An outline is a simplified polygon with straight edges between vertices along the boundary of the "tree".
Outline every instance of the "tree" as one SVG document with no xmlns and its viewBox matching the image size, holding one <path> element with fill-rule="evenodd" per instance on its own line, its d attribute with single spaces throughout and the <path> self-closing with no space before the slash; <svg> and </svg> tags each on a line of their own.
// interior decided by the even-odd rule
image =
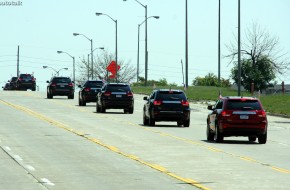
<svg viewBox="0 0 290 190">
<path fill-rule="evenodd" d="M 271 86 L 270 81 L 274 80 L 275 79 L 275 75 L 272 63 L 271 62 L 265 55 L 264 57 L 260 57 L 256 62 L 253 68 L 252 61 L 253 60 L 247 59 L 243 59 L 241 62 L 241 84 L 246 90 L 250 92 L 251 90 L 251 84 L 254 83 L 254 90 L 262 90 L 266 89 L 270 84 Z M 237 65 L 232 69 L 231 74 L 232 77 L 237 84 L 238 81 L 238 67 Z"/>
<path fill-rule="evenodd" d="M 267 73 L 271 75 L 274 74 L 274 79 L 276 76 L 276 74 L 284 74 L 288 67 L 290 63 L 286 55 L 279 47 L 279 39 L 276 37 L 270 36 L 269 32 L 265 28 L 263 29 L 256 23 L 254 23 L 251 29 L 248 28 L 245 34 L 245 38 L 241 39 L 241 59 L 244 64 L 248 67 L 250 66 L 249 70 L 243 72 L 251 71 L 251 73 L 245 73 L 246 76 L 252 75 L 254 76 L 256 71 L 258 76 L 259 70 L 255 69 L 251 70 L 250 68 L 257 68 L 263 65 L 262 62 L 271 66 L 270 67 L 271 71 Z M 230 52 L 230 54 L 224 57 L 230 58 L 230 63 L 234 63 L 235 67 L 237 67 L 237 55 L 238 57 L 237 37 L 235 43 L 230 43 L 227 47 Z M 272 76 L 266 76 L 265 72 L 263 78 L 272 78 Z"/>
<path fill-rule="evenodd" d="M 94 79 L 98 79 L 103 80 L 110 82 L 115 82 L 115 78 L 109 78 L 110 74 L 107 70 L 108 65 L 114 60 L 115 56 L 115 55 L 108 53 L 108 51 L 102 51 L 102 53 L 97 56 L 93 65 L 93 73 Z M 130 66 L 130 62 L 126 62 L 120 59 L 118 60 L 118 64 L 120 67 L 120 71 L 119 69 L 117 73 L 118 77 L 118 82 L 123 82 L 128 83 L 132 82 L 133 79 L 136 78 L 137 72 L 136 73 L 136 68 L 131 65 Z M 87 62 L 85 58 L 83 57 L 78 65 L 79 79 L 81 81 L 87 80 L 89 75 L 91 74 L 91 65 Z"/>
<path fill-rule="evenodd" d="M 226 79 L 221 78 L 220 84 L 219 84 L 217 76 L 212 73 L 208 73 L 205 77 L 197 77 L 193 80 L 192 84 L 195 86 L 214 86 L 229 87 L 231 85 L 229 79 L 225 80 Z"/>
</svg>

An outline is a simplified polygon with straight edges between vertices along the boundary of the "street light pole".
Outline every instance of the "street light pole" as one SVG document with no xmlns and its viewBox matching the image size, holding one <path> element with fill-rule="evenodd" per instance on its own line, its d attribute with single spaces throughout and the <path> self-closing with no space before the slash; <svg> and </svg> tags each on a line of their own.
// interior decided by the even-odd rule
<svg viewBox="0 0 290 190">
<path fill-rule="evenodd" d="M 240 26 L 241 28 L 240 23 L 240 0 L 238 0 L 238 96 L 242 95 L 241 94 L 241 49 L 240 45 L 241 47 L 240 36 L 240 28 L 241 30 Z"/>
<path fill-rule="evenodd" d="M 146 23 L 148 19 L 153 18 L 158 19 L 161 17 L 157 16 L 151 16 L 149 17 L 141 23 L 139 24 L 138 25 L 138 46 L 137 50 L 138 48 L 137 53 L 137 83 L 139 80 L 139 38 L 140 34 L 139 36 L 140 32 L 140 27 L 145 21 Z"/>
<path fill-rule="evenodd" d="M 113 19 L 112 17 L 107 14 L 101 13 L 96 12 L 96 14 L 95 12 L 96 16 L 104 15 L 108 17 L 114 22 L 115 22 L 115 57 L 116 61 L 115 59 L 116 63 L 116 82 L 118 82 L 118 43 L 117 45 L 118 37 L 117 32 L 118 30 L 117 19 Z"/>
<path fill-rule="evenodd" d="M 57 51 L 58 54 L 64 53 L 71 57 L 73 60 L 73 80 L 75 84 L 75 57 L 66 52 L 62 51 Z"/>
<path fill-rule="evenodd" d="M 147 47 L 148 49 L 147 39 L 148 35 L 147 37 L 147 5 L 142 4 L 142 3 L 137 0 L 134 0 L 143 7 L 145 8 L 145 86 L 147 86 L 148 72 L 148 51 Z M 124 0 L 122 1 L 126 1 L 128 0 Z"/>
<path fill-rule="evenodd" d="M 80 35 L 84 37 L 90 41 L 91 45 L 91 69 L 92 69 L 91 73 L 92 81 L 93 79 L 93 40 L 89 38 L 83 34 L 77 33 L 73 33 L 74 36 L 76 36 Z"/>
</svg>

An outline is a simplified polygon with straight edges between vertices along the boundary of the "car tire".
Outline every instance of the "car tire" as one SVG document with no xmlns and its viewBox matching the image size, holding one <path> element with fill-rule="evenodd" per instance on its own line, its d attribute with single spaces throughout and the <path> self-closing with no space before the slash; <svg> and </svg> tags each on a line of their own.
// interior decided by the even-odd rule
<svg viewBox="0 0 290 190">
<path fill-rule="evenodd" d="M 148 125 L 149 124 L 149 120 L 146 116 L 144 110 L 143 113 L 143 125 Z"/>
<path fill-rule="evenodd" d="M 185 127 L 189 127 L 190 125 L 190 119 L 186 120 L 183 121 L 183 126 Z"/>
<path fill-rule="evenodd" d="M 257 138 L 256 136 L 249 136 L 248 139 L 250 142 L 255 142 Z"/>
<path fill-rule="evenodd" d="M 210 130 L 210 128 L 208 124 L 207 125 L 207 140 L 210 141 L 214 141 L 214 135 Z"/>
<path fill-rule="evenodd" d="M 102 113 L 106 113 L 106 107 L 105 109 L 103 105 L 101 105 L 100 108 L 100 112 Z"/>
<path fill-rule="evenodd" d="M 82 103 L 79 97 L 78 102 L 79 106 L 82 106 Z"/>
<path fill-rule="evenodd" d="M 152 117 L 150 113 L 149 120 L 149 126 L 155 126 L 155 121 Z"/>
<path fill-rule="evenodd" d="M 128 114 L 133 114 L 134 111 L 134 107 L 131 108 L 130 107 L 128 112 L 130 113 Z"/>
<path fill-rule="evenodd" d="M 267 133 L 264 134 L 259 136 L 258 139 L 259 144 L 266 144 L 267 138 Z"/>
<path fill-rule="evenodd" d="M 100 108 L 96 102 L 96 112 L 99 113 L 100 112 Z"/>
<path fill-rule="evenodd" d="M 177 121 L 177 126 L 180 127 L 184 124 L 180 121 Z"/>
<path fill-rule="evenodd" d="M 223 138 L 225 138 L 223 136 L 218 129 L 218 125 L 215 126 L 214 141 L 218 143 L 223 142 Z"/>
<path fill-rule="evenodd" d="M 69 94 L 68 99 L 74 99 L 74 95 L 70 95 Z"/>
</svg>

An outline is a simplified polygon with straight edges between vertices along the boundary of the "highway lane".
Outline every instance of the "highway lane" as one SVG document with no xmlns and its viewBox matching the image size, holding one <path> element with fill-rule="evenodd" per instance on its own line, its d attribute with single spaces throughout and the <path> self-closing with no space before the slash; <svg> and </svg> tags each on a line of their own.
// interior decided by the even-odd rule
<svg viewBox="0 0 290 190">
<path fill-rule="evenodd" d="M 156 127 L 142 126 L 142 107 L 144 102 L 141 95 L 135 95 L 135 109 L 134 114 L 123 114 L 121 110 L 108 110 L 108 114 L 95 113 L 95 106 L 92 102 L 85 107 L 78 107 L 76 98 L 70 101 L 64 97 L 57 97 L 51 100 L 45 99 L 45 93 L 35 92 L 6 92 L 0 92 L 0 143 L 2 150 L 0 157 L 6 169 L 0 172 L 0 176 L 7 174 L 12 175 L 5 180 L 0 180 L 1 187 L 6 184 L 8 188 L 19 185 L 11 180 L 33 187 L 32 189 L 91 189 L 96 186 L 100 189 L 208 189 L 287 189 L 290 185 L 289 140 L 290 130 L 289 126 L 290 120 L 285 118 L 269 117 L 269 135 L 267 144 L 249 143 L 245 137 L 225 138 L 225 142 L 221 144 L 209 143 L 205 139 L 206 116 L 208 112 L 204 104 L 192 104 L 191 123 L 190 128 L 181 128 L 170 122 L 159 122 Z M 16 175 L 13 171 L 21 170 L 24 175 Z"/>
</svg>

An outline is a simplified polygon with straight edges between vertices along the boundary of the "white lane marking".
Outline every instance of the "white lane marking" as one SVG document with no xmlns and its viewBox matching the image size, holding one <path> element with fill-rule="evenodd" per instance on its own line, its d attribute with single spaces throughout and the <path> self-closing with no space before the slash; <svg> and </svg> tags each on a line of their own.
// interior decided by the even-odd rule
<svg viewBox="0 0 290 190">
<path fill-rule="evenodd" d="M 18 155 L 14 155 L 13 158 L 19 161 L 20 161 L 24 160 Z"/>
<path fill-rule="evenodd" d="M 11 148 L 7 146 L 4 146 L 4 147 L 7 151 L 11 151 Z"/>
<path fill-rule="evenodd" d="M 25 168 L 31 171 L 35 171 L 35 168 L 33 166 L 29 165 L 25 165 Z"/>
<path fill-rule="evenodd" d="M 54 186 L 55 184 L 51 182 L 46 178 L 41 178 L 41 182 L 47 185 Z"/>
</svg>

